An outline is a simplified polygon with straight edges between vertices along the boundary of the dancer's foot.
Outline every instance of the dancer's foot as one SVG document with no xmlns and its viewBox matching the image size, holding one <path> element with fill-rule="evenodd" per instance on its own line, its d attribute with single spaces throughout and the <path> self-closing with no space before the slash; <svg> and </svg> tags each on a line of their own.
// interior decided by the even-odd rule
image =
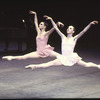
<svg viewBox="0 0 100 100">
<path fill-rule="evenodd" d="M 27 65 L 29 66 L 25 66 L 25 68 L 31 68 L 33 70 L 37 68 L 36 65 Z"/>
<path fill-rule="evenodd" d="M 11 61 L 13 57 L 11 56 L 6 56 L 2 57 L 2 59 L 6 59 L 10 61 Z"/>
<path fill-rule="evenodd" d="M 100 69 L 100 65 L 98 65 L 99 70 Z"/>
</svg>

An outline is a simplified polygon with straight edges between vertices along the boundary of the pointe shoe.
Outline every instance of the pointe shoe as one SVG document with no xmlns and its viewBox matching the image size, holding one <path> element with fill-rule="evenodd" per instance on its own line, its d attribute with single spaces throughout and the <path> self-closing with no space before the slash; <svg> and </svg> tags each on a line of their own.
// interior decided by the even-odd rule
<svg viewBox="0 0 100 100">
<path fill-rule="evenodd" d="M 25 66 L 25 68 L 30 68 L 30 66 Z"/>
<path fill-rule="evenodd" d="M 27 68 L 31 68 L 32 70 L 36 69 L 36 66 L 30 65 L 24 67 Z"/>
<path fill-rule="evenodd" d="M 2 59 L 6 59 L 6 56 L 5 56 L 3 57 L 2 58 Z"/>
<path fill-rule="evenodd" d="M 5 56 L 3 57 L 2 58 L 2 59 L 6 59 L 10 61 L 12 60 L 12 56 Z"/>
<path fill-rule="evenodd" d="M 100 65 L 98 65 L 99 70 L 100 69 Z"/>
</svg>

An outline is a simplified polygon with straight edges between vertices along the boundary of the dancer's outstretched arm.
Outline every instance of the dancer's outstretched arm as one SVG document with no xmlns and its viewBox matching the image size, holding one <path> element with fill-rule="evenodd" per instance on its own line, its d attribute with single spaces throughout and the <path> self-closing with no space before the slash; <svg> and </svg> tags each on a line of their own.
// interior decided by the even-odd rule
<svg viewBox="0 0 100 100">
<path fill-rule="evenodd" d="M 61 37 L 62 38 L 66 37 L 58 28 L 56 24 L 51 17 L 50 17 L 46 15 L 43 16 L 47 19 L 45 20 L 50 20 L 52 24 L 57 32 Z M 60 25 L 64 26 L 65 25 L 59 22 L 59 26 Z"/>
<path fill-rule="evenodd" d="M 30 14 L 34 14 L 34 21 L 37 33 L 38 33 L 39 35 L 40 31 L 38 24 L 37 13 L 35 11 L 31 11 L 31 9 L 29 12 Z"/>
<path fill-rule="evenodd" d="M 98 24 L 98 21 L 93 21 L 91 22 L 85 27 L 83 31 L 81 31 L 78 35 L 74 36 L 75 41 L 76 40 L 80 38 L 91 26 L 92 24 L 96 25 L 94 24 Z"/>
<path fill-rule="evenodd" d="M 47 30 L 47 34 L 51 35 L 50 34 L 56 29 L 54 27 L 52 28 L 48 31 Z M 56 23 L 57 26 L 62 27 L 65 25 L 63 23 L 59 21 L 59 22 Z M 45 17 L 45 16 L 44 15 L 44 17 Z"/>
<path fill-rule="evenodd" d="M 40 31 L 38 24 L 37 13 L 34 11 L 29 11 L 30 14 L 34 14 L 34 21 L 37 33 L 41 32 Z M 54 27 L 52 28 L 48 31 L 46 33 L 50 35 L 55 29 Z M 55 24 L 60 27 L 60 26 L 63 27 L 64 26 L 63 23 L 59 22 Z"/>
</svg>

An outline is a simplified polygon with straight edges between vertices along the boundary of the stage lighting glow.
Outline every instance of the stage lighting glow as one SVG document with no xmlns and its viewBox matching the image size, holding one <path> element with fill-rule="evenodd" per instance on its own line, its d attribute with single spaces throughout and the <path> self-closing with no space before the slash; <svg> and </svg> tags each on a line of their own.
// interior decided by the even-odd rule
<svg viewBox="0 0 100 100">
<path fill-rule="evenodd" d="M 25 21 L 26 20 L 22 19 L 22 22 L 25 23 Z"/>
</svg>

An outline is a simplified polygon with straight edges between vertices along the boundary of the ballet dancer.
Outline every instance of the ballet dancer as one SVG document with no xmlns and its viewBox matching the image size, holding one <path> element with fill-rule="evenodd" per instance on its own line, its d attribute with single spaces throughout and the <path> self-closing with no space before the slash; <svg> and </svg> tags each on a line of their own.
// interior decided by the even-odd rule
<svg viewBox="0 0 100 100">
<path fill-rule="evenodd" d="M 23 55 L 19 56 L 6 56 L 2 57 L 2 59 L 6 59 L 10 61 L 13 59 L 22 60 L 22 59 L 33 58 L 41 58 L 39 57 L 44 58 L 49 56 L 52 57 L 56 57 L 57 54 L 54 50 L 53 52 L 54 48 L 55 47 L 52 47 L 48 44 L 47 44 L 50 34 L 56 29 L 54 27 L 52 28 L 48 31 L 46 31 L 47 25 L 47 23 L 45 22 L 40 22 L 39 26 L 38 24 L 37 13 L 33 11 L 29 11 L 29 14 L 33 14 L 34 16 L 34 21 L 37 33 L 36 40 L 36 44 L 37 48 L 36 46 L 36 51 Z M 58 21 L 57 26 L 61 27 L 59 26 L 63 27 L 65 25 L 63 23 L 59 22 Z"/>
<path fill-rule="evenodd" d="M 69 26 L 66 31 L 67 31 L 67 36 L 66 36 L 60 31 L 55 23 L 51 17 L 45 15 L 44 18 L 45 16 L 46 20 L 50 20 L 55 29 L 60 36 L 61 38 L 62 43 L 61 41 L 61 46 L 62 54 L 59 54 L 57 55 L 55 60 L 47 62 L 48 63 L 36 64 L 31 64 L 27 66 L 24 67 L 27 68 L 31 68 L 33 70 L 36 68 L 46 68 L 52 66 L 56 65 L 54 66 L 62 65 L 67 66 L 71 66 L 75 64 L 76 64 L 86 67 L 96 67 L 100 68 L 100 64 L 96 64 L 92 62 L 87 62 L 83 61 L 81 57 L 79 56 L 78 55 L 75 51 L 74 53 L 74 49 L 77 41 L 91 26 L 92 25 L 98 24 L 98 21 L 93 21 L 88 24 L 84 29 L 83 31 L 82 31 L 78 34 L 74 36 L 73 35 L 75 31 L 75 28 L 73 26 Z"/>
</svg>

